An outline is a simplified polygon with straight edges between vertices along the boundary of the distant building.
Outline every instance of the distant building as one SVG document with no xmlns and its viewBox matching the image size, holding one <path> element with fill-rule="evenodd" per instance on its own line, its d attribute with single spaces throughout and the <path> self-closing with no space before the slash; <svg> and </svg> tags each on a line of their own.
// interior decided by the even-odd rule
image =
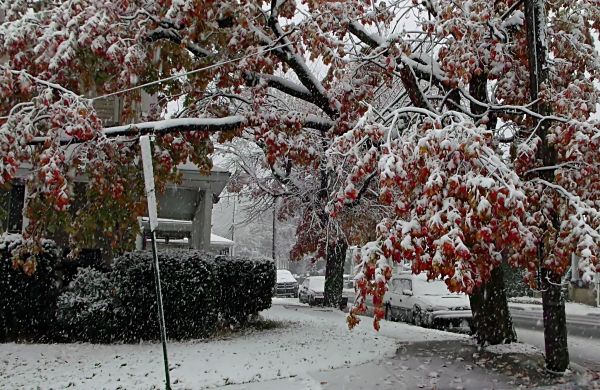
<svg viewBox="0 0 600 390">
<path fill-rule="evenodd" d="M 573 254 L 572 259 L 571 269 L 568 275 L 568 297 L 570 301 L 596 306 L 600 306 L 600 296 L 599 273 L 596 272 L 593 283 L 585 283 L 581 277 L 581 272 L 579 269 L 579 257 Z"/>
<path fill-rule="evenodd" d="M 178 220 L 159 218 L 157 230 L 157 244 L 158 248 L 172 248 L 201 249 L 213 253 L 223 255 L 233 255 L 234 241 L 228 239 L 215 234 L 211 232 L 208 246 L 195 247 L 192 239 L 192 235 L 194 227 L 194 220 Z M 144 217 L 140 220 L 142 235 L 138 236 L 136 244 L 136 249 L 140 250 L 147 249 L 150 244 L 149 237 L 150 231 L 148 219 Z"/>
</svg>

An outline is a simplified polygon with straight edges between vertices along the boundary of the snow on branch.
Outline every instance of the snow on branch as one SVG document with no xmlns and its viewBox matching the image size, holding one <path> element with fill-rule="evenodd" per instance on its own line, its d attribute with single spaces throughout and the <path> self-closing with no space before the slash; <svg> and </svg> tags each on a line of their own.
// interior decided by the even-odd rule
<svg viewBox="0 0 600 390">
<path fill-rule="evenodd" d="M 72 91 L 58 84 L 47 81 L 33 75 L 29 73 L 24 70 L 15 70 L 0 64 L 0 70 L 13 75 L 17 76 L 21 79 L 21 83 L 23 83 L 25 79 L 29 80 L 37 84 L 59 91 L 65 94 L 71 95 L 76 97 L 80 97 L 79 95 Z"/>
<path fill-rule="evenodd" d="M 131 124 L 104 128 L 102 132 L 104 136 L 110 138 L 122 136 L 132 136 L 148 134 L 153 134 L 157 135 L 175 132 L 192 132 L 196 131 L 213 133 L 218 132 L 225 132 L 238 129 L 248 124 L 247 118 L 240 115 L 220 118 L 177 118 Z M 333 124 L 331 121 L 314 115 L 307 115 L 302 122 L 303 127 L 324 131 L 330 129 Z M 51 140 L 50 137 L 42 136 L 32 137 L 28 144 L 33 145 L 43 144 Z M 61 144 L 77 143 L 77 141 L 70 138 L 65 138 L 60 140 Z"/>
<path fill-rule="evenodd" d="M 413 105 L 417 107 L 426 108 L 432 111 L 435 111 L 419 86 L 419 82 L 412 65 L 418 65 L 419 71 L 424 71 L 430 73 L 427 67 L 403 55 L 397 59 L 399 62 L 399 72 L 400 78 L 405 89 L 408 93 L 410 99 Z M 369 34 L 361 25 L 356 22 L 351 22 L 348 26 L 349 31 L 364 43 L 373 49 L 386 49 L 388 42 L 376 34 Z"/>
<path fill-rule="evenodd" d="M 171 29 L 158 28 L 153 30 L 148 33 L 148 40 L 152 42 L 161 40 L 165 39 L 170 41 L 178 45 L 182 45 L 188 49 L 195 57 L 200 58 L 208 57 L 214 54 L 211 50 L 206 49 L 195 43 L 188 41 L 184 41 L 179 34 Z"/>
<path fill-rule="evenodd" d="M 262 80 L 266 81 L 268 86 L 279 90 L 289 95 L 300 99 L 310 103 L 314 103 L 313 95 L 311 93 L 307 88 L 302 85 L 299 85 L 281 77 L 271 75 L 255 73 L 256 72 L 246 72 L 244 75 L 246 80 L 250 85 L 254 85 Z M 330 109 L 328 114 L 334 113 Z"/>
<path fill-rule="evenodd" d="M 246 124 L 246 118 L 242 116 L 231 116 L 222 118 L 181 118 L 169 119 L 125 125 L 104 128 L 102 132 L 104 136 L 109 137 L 130 136 L 148 134 L 165 134 L 178 131 L 188 132 L 193 131 L 214 132 L 235 130 Z M 39 136 L 31 139 L 29 145 L 43 144 L 49 141 L 51 137 Z M 60 143 L 73 143 L 73 139 L 63 139 Z"/>
<path fill-rule="evenodd" d="M 274 51 L 274 53 L 294 71 L 300 81 L 310 92 L 313 97 L 312 102 L 333 118 L 339 117 L 339 112 L 331 108 L 330 101 L 326 91 L 321 82 L 317 80 L 315 76 L 307 65 L 305 59 L 295 52 L 292 44 L 282 29 L 276 17 L 272 14 L 268 21 L 269 26 L 279 41 L 283 42 L 284 46 L 281 50 Z"/>
<path fill-rule="evenodd" d="M 580 197 L 573 194 L 560 185 L 558 184 L 552 183 L 540 178 L 535 178 L 531 181 L 542 184 L 558 192 L 562 196 L 569 201 L 569 203 L 576 209 L 576 214 L 581 216 L 588 215 L 593 218 L 600 218 L 600 212 L 595 208 L 587 206 L 581 199 Z"/>
</svg>

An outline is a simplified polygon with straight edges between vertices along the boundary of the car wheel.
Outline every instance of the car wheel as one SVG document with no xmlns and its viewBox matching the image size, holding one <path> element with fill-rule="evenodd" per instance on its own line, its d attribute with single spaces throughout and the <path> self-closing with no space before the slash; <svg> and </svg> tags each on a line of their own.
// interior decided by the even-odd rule
<svg viewBox="0 0 600 390">
<path fill-rule="evenodd" d="M 399 311 L 396 310 L 398 309 L 394 309 L 390 304 L 389 309 L 389 317 L 390 321 L 397 322 L 401 321 L 400 320 L 400 316 Z"/>
<path fill-rule="evenodd" d="M 468 334 L 471 336 L 475 335 L 476 334 L 476 330 L 474 321 L 473 319 L 469 319 L 468 322 L 468 326 L 469 330 Z"/>
<path fill-rule="evenodd" d="M 423 316 L 420 307 L 416 306 L 415 306 L 412 311 L 411 315 L 413 324 L 420 327 L 424 326 Z"/>
<path fill-rule="evenodd" d="M 315 304 L 315 302 L 314 297 L 310 296 L 309 295 L 308 302 L 309 306 L 314 306 Z"/>
</svg>

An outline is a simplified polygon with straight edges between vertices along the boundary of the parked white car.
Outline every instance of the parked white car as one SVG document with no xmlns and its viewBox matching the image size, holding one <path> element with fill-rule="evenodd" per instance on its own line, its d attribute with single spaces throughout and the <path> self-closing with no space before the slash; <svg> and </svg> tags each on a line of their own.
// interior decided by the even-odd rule
<svg viewBox="0 0 600 390">
<path fill-rule="evenodd" d="M 445 326 L 468 327 L 472 319 L 469 299 L 467 295 L 449 292 L 447 286 L 444 281 L 440 280 L 427 281 L 426 275 L 402 274 L 391 279 L 388 285 L 389 289 L 386 295 L 386 307 L 388 318 L 392 320 L 409 322 L 419 326 L 427 326 L 441 327 Z"/>
<path fill-rule="evenodd" d="M 324 300 L 325 276 L 313 276 L 305 279 L 300 287 L 299 286 L 298 295 L 299 301 L 303 303 L 309 303 L 312 307 L 312 305 L 323 304 Z"/>
</svg>

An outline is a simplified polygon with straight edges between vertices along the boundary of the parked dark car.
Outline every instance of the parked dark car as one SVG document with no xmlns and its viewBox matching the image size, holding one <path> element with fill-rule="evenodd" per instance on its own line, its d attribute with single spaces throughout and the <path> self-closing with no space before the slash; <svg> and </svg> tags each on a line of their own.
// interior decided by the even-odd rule
<svg viewBox="0 0 600 390">
<path fill-rule="evenodd" d="M 298 297 L 298 283 L 289 270 L 277 270 L 277 278 L 274 295 L 278 297 Z"/>
</svg>

